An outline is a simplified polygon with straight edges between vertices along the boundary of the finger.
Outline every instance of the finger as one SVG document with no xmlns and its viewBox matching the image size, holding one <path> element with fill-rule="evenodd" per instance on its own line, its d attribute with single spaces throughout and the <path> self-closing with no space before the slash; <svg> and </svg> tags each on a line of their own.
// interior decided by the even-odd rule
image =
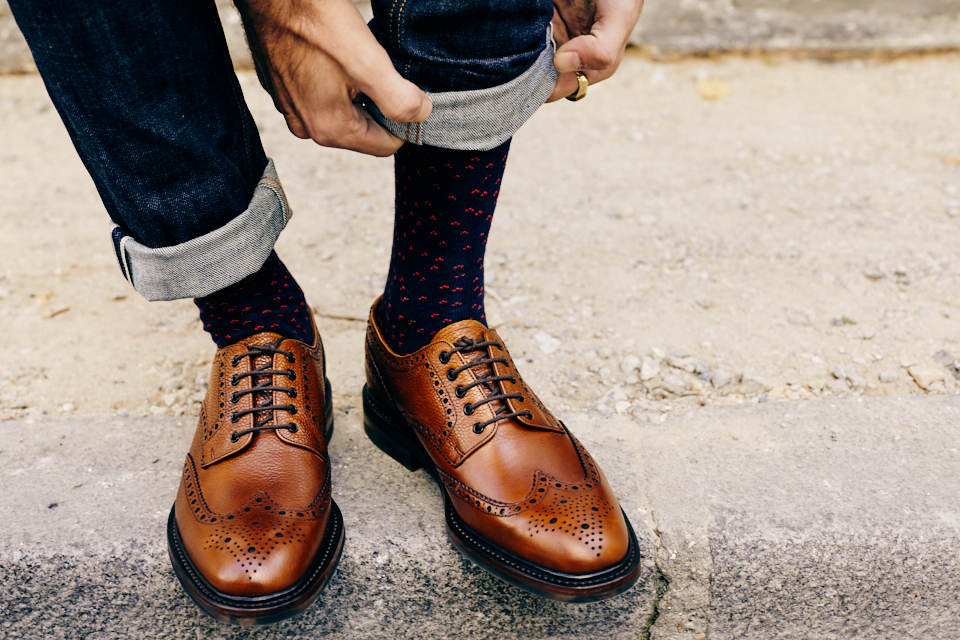
<svg viewBox="0 0 960 640">
<path fill-rule="evenodd" d="M 571 72 L 559 74 L 557 83 L 554 90 L 546 101 L 546 103 L 550 103 L 573 94 L 578 88 L 579 84 L 575 74 Z"/>
<path fill-rule="evenodd" d="M 388 119 L 395 122 L 423 122 L 432 111 L 432 103 L 428 95 L 413 83 L 403 78 L 395 69 L 386 52 L 379 45 L 374 49 L 368 49 L 370 52 L 364 62 L 362 70 L 349 70 L 350 75 L 358 80 L 357 85 L 362 92 L 371 98 L 383 115 Z"/>
<path fill-rule="evenodd" d="M 592 34 L 576 37 L 559 48 L 554 56 L 554 65 L 561 73 L 582 70 L 605 70 L 617 62 L 620 54 L 619 43 L 613 43 L 600 39 L 596 34 Z"/>
<path fill-rule="evenodd" d="M 310 139 L 310 135 L 305 125 L 298 115 L 294 113 L 283 113 L 284 117 L 289 130 L 292 134 L 301 139 Z"/>
<path fill-rule="evenodd" d="M 346 109 L 339 109 L 334 113 L 327 112 L 327 116 L 322 120 L 309 123 L 310 138 L 321 146 L 346 149 L 380 157 L 392 155 L 404 142 L 389 132 L 364 113 L 355 105 L 348 103 Z"/>
<path fill-rule="evenodd" d="M 555 65 L 559 71 L 564 72 L 579 70 L 604 70 L 616 67 L 622 58 L 624 49 L 636 23 L 642 3 L 635 0 L 609 1 L 597 6 L 597 16 L 588 33 L 574 38 L 557 49 L 554 59 Z"/>
</svg>

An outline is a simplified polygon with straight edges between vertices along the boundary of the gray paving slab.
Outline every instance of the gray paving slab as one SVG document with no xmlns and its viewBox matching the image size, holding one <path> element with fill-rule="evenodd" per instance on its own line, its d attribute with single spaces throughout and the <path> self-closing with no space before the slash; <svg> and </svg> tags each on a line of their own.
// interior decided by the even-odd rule
<svg viewBox="0 0 960 640">
<path fill-rule="evenodd" d="M 617 434 L 635 427 L 629 421 L 613 422 L 585 414 L 568 415 L 568 422 L 603 465 L 640 534 L 647 567 L 638 587 L 608 602 L 586 605 L 567 605 L 541 600 L 484 574 L 462 559 L 446 539 L 439 488 L 424 472 L 410 473 L 379 452 L 365 437 L 357 408 L 338 410 L 331 450 L 335 476 L 334 496 L 344 513 L 347 533 L 343 560 L 320 600 L 302 616 L 268 628 L 242 629 L 219 624 L 203 616 L 185 596 L 168 565 L 163 527 L 177 487 L 183 456 L 193 432 L 192 422 L 173 418 L 95 419 L 0 423 L 0 574 L 0 638 L 82 638 L 94 640 L 113 638 L 555 638 L 639 638 L 652 615 L 654 599 L 653 543 L 642 517 L 643 492 L 637 451 L 618 442 Z"/>
<path fill-rule="evenodd" d="M 707 407 L 662 425 L 648 426 L 596 413 L 568 413 L 562 416 L 602 462 L 644 543 L 646 573 L 639 587 L 624 597 L 596 605 L 561 605 L 536 599 L 485 575 L 462 560 L 444 537 L 438 488 L 424 473 L 406 473 L 367 442 L 355 407 L 341 409 L 331 450 L 336 472 L 335 497 L 345 513 L 348 535 L 344 560 L 322 599 L 303 616 L 268 629 L 235 629 L 205 619 L 184 596 L 167 565 L 162 524 L 174 495 L 182 455 L 193 429 L 184 419 L 88 419 L 0 423 L 0 584 L 0 638 L 306 637 L 357 638 L 567 638 L 740 639 L 957 638 L 960 628 L 960 398 L 943 397 L 879 398 Z"/>
<path fill-rule="evenodd" d="M 669 584 L 651 635 L 656 640 L 671 638 L 751 639 L 960 638 L 960 401 L 955 397 L 922 398 L 874 398 L 713 408 L 690 414 L 665 427 L 647 430 L 641 435 L 652 525 L 658 534 L 658 568 Z"/>
</svg>

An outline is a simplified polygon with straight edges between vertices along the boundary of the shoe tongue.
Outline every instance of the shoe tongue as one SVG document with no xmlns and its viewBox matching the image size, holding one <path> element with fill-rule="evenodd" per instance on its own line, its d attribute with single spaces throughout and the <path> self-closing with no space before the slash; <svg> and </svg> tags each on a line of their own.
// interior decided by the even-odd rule
<svg viewBox="0 0 960 640">
<path fill-rule="evenodd" d="M 467 338 L 476 341 L 481 341 L 488 330 L 486 326 L 475 320 L 466 320 L 448 325 L 439 331 L 435 336 L 432 342 L 445 341 L 454 344 L 458 339 Z"/>
</svg>

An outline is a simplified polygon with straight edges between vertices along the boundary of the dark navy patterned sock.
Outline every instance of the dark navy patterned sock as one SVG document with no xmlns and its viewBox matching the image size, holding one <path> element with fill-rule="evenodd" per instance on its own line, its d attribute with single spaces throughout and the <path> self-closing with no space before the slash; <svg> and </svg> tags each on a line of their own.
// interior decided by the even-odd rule
<svg viewBox="0 0 960 640">
<path fill-rule="evenodd" d="M 378 322 L 391 349 L 400 354 L 409 354 L 428 344 L 442 327 L 458 321 L 472 319 L 485 323 L 483 265 L 485 248 L 509 149 L 509 141 L 490 151 L 461 151 L 406 144 L 395 155 L 396 200 L 393 250 L 384 296 L 378 308 Z"/>
<path fill-rule="evenodd" d="M 314 341 L 314 333 L 309 309 L 302 291 L 276 253 L 272 253 L 259 271 L 230 286 L 208 296 L 193 300 L 199 309 L 204 328 L 210 334 L 218 347 L 224 347 L 257 333 L 270 331 L 312 345 Z"/>
</svg>

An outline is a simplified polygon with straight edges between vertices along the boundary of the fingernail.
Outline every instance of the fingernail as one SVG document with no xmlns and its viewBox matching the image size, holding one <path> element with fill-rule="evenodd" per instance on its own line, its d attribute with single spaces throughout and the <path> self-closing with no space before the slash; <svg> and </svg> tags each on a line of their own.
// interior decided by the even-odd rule
<svg viewBox="0 0 960 640">
<path fill-rule="evenodd" d="M 556 54 L 554 60 L 555 67 L 561 72 L 572 72 L 580 69 L 580 59 L 578 53 L 574 52 L 565 52 Z"/>
</svg>

